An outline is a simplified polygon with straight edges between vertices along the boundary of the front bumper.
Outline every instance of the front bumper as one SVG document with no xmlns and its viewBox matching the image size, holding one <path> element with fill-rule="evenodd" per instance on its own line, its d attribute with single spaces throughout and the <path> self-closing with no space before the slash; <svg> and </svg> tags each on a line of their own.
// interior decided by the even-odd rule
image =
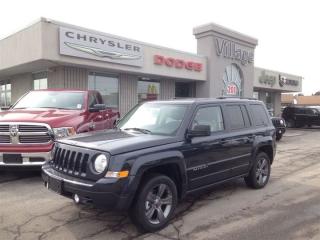
<svg viewBox="0 0 320 240">
<path fill-rule="evenodd" d="M 58 181 L 60 185 L 58 193 L 56 189 L 52 189 L 59 194 L 69 198 L 73 198 L 76 193 L 80 199 L 80 203 L 89 203 L 94 205 L 99 208 L 109 209 L 116 210 L 126 210 L 129 208 L 131 201 L 128 195 L 123 195 L 122 192 L 126 187 L 128 185 L 129 179 L 121 179 L 103 178 L 95 182 L 93 181 L 84 180 L 66 175 L 55 170 L 46 164 L 42 168 L 42 177 L 46 187 L 49 188 L 50 185 L 49 182 Z"/>
<path fill-rule="evenodd" d="M 43 165 L 45 161 L 46 161 L 50 160 L 51 156 L 51 151 L 47 152 L 27 152 L 29 153 L 21 152 L 1 152 L 0 155 L 0 167 L 4 167 L 2 166 L 9 167 L 39 167 Z M 10 161 L 4 161 L 4 157 L 5 155 L 14 157 L 15 156 L 20 156 L 21 154 L 21 160 L 20 157 L 15 162 L 15 159 L 11 159 Z"/>
</svg>

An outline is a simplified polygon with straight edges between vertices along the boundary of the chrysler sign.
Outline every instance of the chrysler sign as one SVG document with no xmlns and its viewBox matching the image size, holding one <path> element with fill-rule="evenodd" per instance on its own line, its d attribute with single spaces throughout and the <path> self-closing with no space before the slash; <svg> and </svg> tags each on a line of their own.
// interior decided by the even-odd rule
<svg viewBox="0 0 320 240">
<path fill-rule="evenodd" d="M 117 38 L 105 35 L 101 35 L 63 27 L 60 27 L 59 33 L 60 43 L 60 54 L 65 55 L 108 62 L 123 64 L 128 65 L 141 67 L 143 64 L 143 47 L 139 44 L 122 39 Z"/>
</svg>

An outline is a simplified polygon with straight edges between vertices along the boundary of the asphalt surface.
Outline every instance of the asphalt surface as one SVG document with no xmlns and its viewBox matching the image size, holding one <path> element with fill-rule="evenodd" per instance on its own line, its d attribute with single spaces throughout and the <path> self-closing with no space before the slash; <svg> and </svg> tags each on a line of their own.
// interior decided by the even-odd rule
<svg viewBox="0 0 320 240">
<path fill-rule="evenodd" d="M 180 204 L 176 216 L 168 227 L 156 234 L 140 234 L 125 214 L 106 212 L 86 206 L 77 206 L 70 200 L 49 191 L 43 187 L 39 172 L 0 172 L 0 240 L 15 239 L 31 240 L 38 239 L 89 239 L 149 239 L 222 239 L 231 240 L 236 239 L 285 240 L 320 239 L 320 129 L 289 130 L 278 145 L 277 155 L 272 168 L 271 178 L 267 187 L 261 190 L 252 190 L 247 188 L 242 180 L 232 182 L 213 188 L 195 196 L 190 196 Z"/>
</svg>

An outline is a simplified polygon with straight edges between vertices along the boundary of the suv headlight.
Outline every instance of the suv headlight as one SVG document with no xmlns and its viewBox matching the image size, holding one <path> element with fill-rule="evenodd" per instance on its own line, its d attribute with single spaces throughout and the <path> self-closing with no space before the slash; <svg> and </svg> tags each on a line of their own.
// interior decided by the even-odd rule
<svg viewBox="0 0 320 240">
<path fill-rule="evenodd" d="M 53 133 L 55 137 L 56 138 L 58 139 L 66 137 L 75 135 L 76 134 L 76 130 L 72 127 L 62 127 L 60 128 L 53 128 Z"/>
<path fill-rule="evenodd" d="M 280 123 L 282 125 L 284 125 L 284 122 L 281 118 Z"/>
<path fill-rule="evenodd" d="M 95 158 L 94 163 L 94 170 L 98 173 L 100 174 L 101 173 L 107 168 L 108 164 L 108 160 L 109 160 L 107 156 L 104 154 L 100 154 Z"/>
</svg>

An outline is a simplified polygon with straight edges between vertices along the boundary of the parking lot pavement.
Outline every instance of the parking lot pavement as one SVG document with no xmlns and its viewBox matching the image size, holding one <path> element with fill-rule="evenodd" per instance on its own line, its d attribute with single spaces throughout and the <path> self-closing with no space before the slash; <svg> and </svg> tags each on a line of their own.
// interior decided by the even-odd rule
<svg viewBox="0 0 320 240">
<path fill-rule="evenodd" d="M 275 161 L 272 167 L 272 175 L 268 186 L 261 190 L 253 190 L 246 188 L 242 180 L 228 183 L 194 196 L 190 196 L 180 204 L 177 215 L 168 227 L 156 234 L 139 234 L 125 214 L 106 212 L 88 207 L 76 207 L 72 201 L 59 196 L 44 188 L 39 173 L 0 172 L 0 240 L 13 239 L 60 239 L 91 239 L 184 239 L 224 239 L 228 240 L 239 239 L 278 239 L 285 240 L 320 239 L 320 129 L 306 129 L 302 130 L 289 130 L 278 145 L 277 154 Z"/>
</svg>

